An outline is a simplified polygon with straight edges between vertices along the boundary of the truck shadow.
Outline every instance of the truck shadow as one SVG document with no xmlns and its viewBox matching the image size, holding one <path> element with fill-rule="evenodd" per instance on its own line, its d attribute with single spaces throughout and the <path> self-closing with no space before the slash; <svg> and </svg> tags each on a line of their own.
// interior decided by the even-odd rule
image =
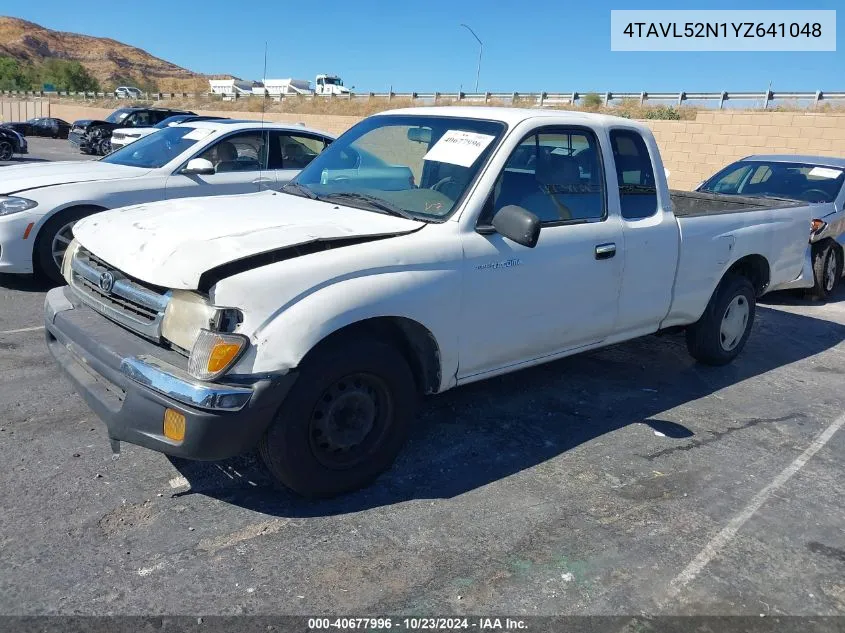
<svg viewBox="0 0 845 633">
<path fill-rule="evenodd" d="M 34 275 L 0 274 L 0 288 L 15 290 L 26 292 L 45 292 L 58 285 L 51 281 L 37 278 Z"/>
<path fill-rule="evenodd" d="M 687 354 L 683 335 L 650 336 L 449 391 L 424 402 L 417 427 L 395 465 L 367 489 L 332 500 L 309 502 L 273 485 L 261 462 L 253 455 L 212 463 L 170 459 L 190 484 L 191 489 L 181 494 L 202 494 L 266 514 L 287 517 L 306 517 L 344 514 L 415 499 L 452 498 L 540 464 L 574 448 L 629 425 L 644 424 L 666 436 L 666 450 L 681 449 L 695 433 L 684 426 L 660 418 L 665 412 L 736 384 L 828 350 L 845 340 L 845 325 L 760 306 L 754 330 L 746 348 L 734 364 L 717 368 L 696 364 Z M 754 406 L 750 403 L 747 413 L 753 418 Z"/>
</svg>

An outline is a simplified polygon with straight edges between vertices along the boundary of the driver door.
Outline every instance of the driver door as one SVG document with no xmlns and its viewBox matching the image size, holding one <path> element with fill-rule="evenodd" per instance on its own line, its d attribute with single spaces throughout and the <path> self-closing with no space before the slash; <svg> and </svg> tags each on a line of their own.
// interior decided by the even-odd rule
<svg viewBox="0 0 845 633">
<path fill-rule="evenodd" d="M 263 189 L 274 187 L 276 180 L 275 173 L 267 168 L 267 131 L 251 130 L 230 135 L 216 142 L 194 158 L 202 158 L 210 161 L 215 168 L 215 174 L 186 174 L 182 172 L 183 165 L 167 179 L 165 196 L 169 199 L 183 197 L 192 197 L 216 195 L 229 195 L 258 192 Z"/>
<path fill-rule="evenodd" d="M 509 157 L 478 223 L 478 230 L 464 234 L 463 305 L 458 382 L 470 381 L 496 371 L 601 342 L 612 333 L 617 319 L 621 274 L 624 268 L 623 235 L 619 215 L 606 191 L 601 147 L 593 131 L 584 128 L 556 126 L 541 128 L 526 136 Z M 535 248 L 527 248 L 496 233 L 490 223 L 495 212 L 507 205 L 517 205 L 535 214 L 543 224 Z"/>
</svg>

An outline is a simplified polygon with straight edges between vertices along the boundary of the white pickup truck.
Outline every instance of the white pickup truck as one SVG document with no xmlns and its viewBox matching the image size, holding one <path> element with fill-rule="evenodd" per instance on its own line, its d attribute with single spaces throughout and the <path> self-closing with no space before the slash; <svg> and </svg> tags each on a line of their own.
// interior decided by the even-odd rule
<svg viewBox="0 0 845 633">
<path fill-rule="evenodd" d="M 304 496 L 329 496 L 364 486 L 391 465 L 404 441 L 420 396 L 662 330 L 685 325 L 689 352 L 701 362 L 718 365 L 731 361 L 743 348 L 753 323 L 757 296 L 802 276 L 812 210 L 799 204 L 698 193 L 670 193 L 655 140 L 647 127 L 625 119 L 578 113 L 473 107 L 401 109 L 364 119 L 336 141 L 281 190 L 238 196 L 170 200 L 103 212 L 80 221 L 62 264 L 68 286 L 49 291 L 45 306 L 48 348 L 104 423 L 116 452 L 122 440 L 176 456 L 209 460 L 225 458 L 258 447 L 270 471 L 281 482 Z"/>
</svg>

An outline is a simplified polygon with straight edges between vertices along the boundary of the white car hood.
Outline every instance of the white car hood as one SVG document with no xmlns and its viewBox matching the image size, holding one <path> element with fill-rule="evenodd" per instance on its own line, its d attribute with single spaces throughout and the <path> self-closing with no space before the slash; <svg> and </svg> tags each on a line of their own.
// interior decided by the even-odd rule
<svg viewBox="0 0 845 633">
<path fill-rule="evenodd" d="M 82 246 L 122 272 L 146 282 L 172 289 L 197 289 L 203 273 L 218 266 L 259 254 L 322 240 L 402 234 L 425 225 L 421 222 L 274 192 L 264 192 L 256 194 L 179 199 L 145 204 L 102 212 L 78 222 L 73 233 Z"/>
<path fill-rule="evenodd" d="M 87 182 L 139 177 L 149 173 L 149 169 L 112 164 L 99 161 L 65 161 L 40 164 L 28 164 L 3 167 L 0 171 L 0 194 L 24 194 L 27 190 L 72 183 Z"/>
</svg>

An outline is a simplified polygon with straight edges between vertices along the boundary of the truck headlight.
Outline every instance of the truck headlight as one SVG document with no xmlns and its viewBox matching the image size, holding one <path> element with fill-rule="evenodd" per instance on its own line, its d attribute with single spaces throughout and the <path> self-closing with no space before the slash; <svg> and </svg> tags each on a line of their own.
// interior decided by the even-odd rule
<svg viewBox="0 0 845 633">
<path fill-rule="evenodd" d="M 181 290 L 173 290 L 162 320 L 162 336 L 174 345 L 189 353 L 193 349 L 202 331 L 206 330 L 223 335 L 232 332 L 243 318 L 238 310 L 211 305 L 205 297 L 194 292 Z"/>
<path fill-rule="evenodd" d="M 191 351 L 188 370 L 190 374 L 201 380 L 213 380 L 225 373 L 235 362 L 248 346 L 248 340 L 246 336 L 239 334 L 213 332 L 207 329 L 201 329 Z"/>
<path fill-rule="evenodd" d="M 75 237 L 68 246 L 63 257 L 61 271 L 62 269 L 62 276 L 69 285 L 71 282 L 71 263 L 80 246 L 78 241 Z"/>
<path fill-rule="evenodd" d="M 9 196 L 0 196 L 0 216 L 9 215 L 31 209 L 39 205 L 35 201 L 19 197 Z"/>
</svg>

